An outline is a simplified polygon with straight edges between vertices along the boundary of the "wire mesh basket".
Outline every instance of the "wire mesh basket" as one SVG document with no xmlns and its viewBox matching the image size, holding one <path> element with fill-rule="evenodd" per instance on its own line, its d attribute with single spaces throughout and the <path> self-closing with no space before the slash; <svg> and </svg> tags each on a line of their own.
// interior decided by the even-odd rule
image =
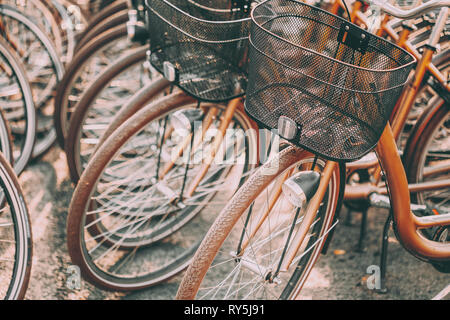
<svg viewBox="0 0 450 320">
<path fill-rule="evenodd" d="M 247 83 L 248 49 L 248 39 L 250 22 L 250 0 L 146 0 L 150 38 L 150 61 L 153 66 L 181 88 L 198 99 L 209 101 L 224 101 L 244 95 Z"/>
<path fill-rule="evenodd" d="M 249 76 L 245 107 L 248 114 L 262 126 L 271 129 L 276 129 L 279 135 L 293 143 L 328 159 L 338 161 L 353 161 L 368 153 L 376 144 L 380 137 L 411 70 L 415 63 L 415 58 L 402 49 L 387 41 L 369 33 L 346 20 L 315 7 L 293 0 L 267 0 L 257 5 L 252 12 L 252 21 L 249 42 Z"/>
</svg>

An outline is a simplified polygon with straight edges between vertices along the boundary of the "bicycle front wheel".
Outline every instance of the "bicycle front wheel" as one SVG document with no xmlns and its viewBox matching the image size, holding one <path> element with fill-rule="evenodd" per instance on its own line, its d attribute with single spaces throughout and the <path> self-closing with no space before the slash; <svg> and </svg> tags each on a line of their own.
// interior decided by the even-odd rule
<svg viewBox="0 0 450 320">
<path fill-rule="evenodd" d="M 31 88 L 26 76 L 24 68 L 15 52 L 10 49 L 8 44 L 4 40 L 0 39 L 0 68 L 3 72 L 0 72 L 0 84 L 1 82 L 0 97 L 1 107 L 12 131 L 13 137 L 12 141 L 14 165 L 15 172 L 19 175 L 25 168 L 31 158 L 36 137 L 36 111 Z"/>
<path fill-rule="evenodd" d="M 116 113 L 123 105 L 127 104 L 130 98 L 147 82 L 151 82 L 147 69 L 143 66 L 146 59 L 146 48 L 141 48 L 117 60 L 101 74 L 83 94 L 70 118 L 70 124 L 65 143 L 65 150 L 71 178 L 75 184 L 78 180 L 80 175 L 97 146 L 101 137 L 110 124 Z"/>
<path fill-rule="evenodd" d="M 52 42 L 44 32 L 31 20 L 15 8 L 5 5 L 0 5 L 0 15 L 5 28 L 5 36 L 11 46 L 20 58 L 26 71 L 27 77 L 33 92 L 34 101 L 38 121 L 36 129 L 36 142 L 33 149 L 32 158 L 37 158 L 43 155 L 53 144 L 56 139 L 56 134 L 53 123 L 54 104 L 53 106 L 54 89 L 63 76 L 64 71 L 64 67 Z M 13 133 L 22 133 L 21 129 L 11 125 Z"/>
<path fill-rule="evenodd" d="M 125 26 L 120 26 L 104 33 L 98 36 L 77 52 L 73 59 L 67 67 L 66 73 L 59 83 L 55 98 L 55 109 L 54 118 L 55 128 L 58 138 L 58 142 L 61 147 L 64 147 L 65 140 L 69 126 L 71 114 L 75 109 L 82 95 L 91 82 L 121 55 L 126 55 L 134 46 L 129 43 Z"/>
<path fill-rule="evenodd" d="M 226 106 L 217 104 L 201 103 L 181 92 L 176 92 L 152 102 L 122 124 L 101 146 L 93 155 L 79 181 L 70 205 L 67 227 L 69 253 L 73 263 L 80 266 L 85 278 L 98 285 L 114 290 L 133 290 L 147 287 L 168 279 L 186 268 L 197 247 L 216 215 L 256 164 L 250 160 L 256 153 L 256 133 L 248 130 L 251 126 L 248 118 L 240 111 L 235 111 L 232 118 L 227 135 L 217 153 L 213 163 L 204 171 L 203 155 L 209 154 L 213 141 L 211 134 L 217 131 L 226 112 Z M 194 134 L 183 136 L 174 121 L 179 112 L 193 112 L 203 114 L 198 120 L 203 124 L 202 128 L 195 127 Z M 193 192 L 188 192 L 197 181 Z M 208 128 L 208 132 L 202 133 L 203 128 Z M 196 178 L 204 174 L 199 182 Z"/>
<path fill-rule="evenodd" d="M 32 242 L 30 221 L 28 211 L 17 177 L 12 168 L 0 152 L 0 192 L 1 196 L 0 223 L 0 298 L 7 300 L 23 299 L 27 288 L 30 276 L 32 259 Z"/>
<path fill-rule="evenodd" d="M 282 190 L 282 184 L 291 176 L 297 172 L 310 169 L 315 160 L 313 155 L 299 148 L 289 147 L 280 152 L 277 156 L 256 171 L 236 193 L 219 215 L 201 244 L 184 276 L 177 295 L 177 299 L 235 299 L 239 300 L 250 299 L 293 299 L 297 297 L 320 254 L 329 233 L 336 224 L 335 213 L 341 207 L 345 176 L 345 169 L 341 166 L 335 168 L 321 205 L 310 228 L 289 267 L 285 271 L 284 264 L 293 245 L 296 232 L 302 228 L 304 217 L 300 209 L 292 205 Z M 322 171 L 326 162 L 318 159 L 315 166 L 316 171 Z M 277 167 L 276 174 L 266 174 L 271 167 Z"/>
</svg>

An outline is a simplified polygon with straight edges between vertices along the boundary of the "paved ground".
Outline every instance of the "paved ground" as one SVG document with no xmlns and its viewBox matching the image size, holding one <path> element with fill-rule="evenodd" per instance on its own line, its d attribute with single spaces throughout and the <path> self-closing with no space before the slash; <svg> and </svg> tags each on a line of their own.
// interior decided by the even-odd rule
<svg viewBox="0 0 450 320">
<path fill-rule="evenodd" d="M 178 277 L 166 283 L 139 292 L 123 293 L 103 291 L 85 282 L 82 283 L 82 289 L 78 291 L 69 290 L 65 284 L 67 277 L 67 269 L 71 264 L 66 248 L 65 225 L 68 207 L 73 190 L 73 186 L 69 179 L 64 154 L 58 147 L 54 147 L 46 156 L 34 163 L 21 175 L 20 179 L 29 207 L 32 220 L 34 251 L 32 274 L 26 298 L 31 299 L 169 299 L 176 294 Z M 302 293 L 302 299 L 430 299 L 450 283 L 450 275 L 439 273 L 429 265 L 414 258 L 403 249 L 391 233 L 389 253 L 389 266 L 387 278 L 388 293 L 382 295 L 368 289 L 364 280 L 369 275 L 365 272 L 369 266 L 379 264 L 380 245 L 382 228 L 388 212 L 383 210 L 370 210 L 369 221 L 366 251 L 360 253 L 355 251 L 359 232 L 360 213 L 353 213 L 351 225 L 346 225 L 341 221 L 336 230 L 334 238 L 328 254 L 321 257 L 318 265 L 311 277 L 311 281 Z M 345 209 L 342 214 L 343 219 L 347 213 Z"/>
</svg>

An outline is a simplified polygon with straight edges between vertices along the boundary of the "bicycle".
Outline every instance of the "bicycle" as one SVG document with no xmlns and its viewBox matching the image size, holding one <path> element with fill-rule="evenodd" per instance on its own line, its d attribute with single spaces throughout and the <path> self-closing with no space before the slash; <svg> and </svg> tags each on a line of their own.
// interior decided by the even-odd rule
<svg viewBox="0 0 450 320">
<path fill-rule="evenodd" d="M 126 55 L 141 45 L 140 41 L 134 39 L 129 33 L 129 28 L 123 23 L 108 29 L 92 38 L 79 48 L 78 52 L 68 66 L 65 74 L 58 86 L 55 101 L 55 106 L 54 123 L 60 147 L 64 147 L 65 140 L 68 132 L 70 122 L 70 118 L 86 88 L 98 76 L 118 58 Z"/>
<path fill-rule="evenodd" d="M 103 102 L 99 95 L 97 87 L 91 87 L 86 93 L 87 99 L 83 99 L 83 104 L 75 111 L 76 115 L 76 119 L 70 129 L 69 140 L 65 147 L 68 164 L 73 182 L 77 183 L 81 173 L 88 161 L 93 151 L 127 119 L 145 105 L 150 103 L 154 97 L 156 91 L 161 90 L 170 85 L 168 81 L 161 79 L 152 84 L 149 84 L 147 88 L 143 88 L 140 92 L 125 105 L 106 130 L 103 126 L 98 126 L 98 131 L 85 121 L 92 123 L 99 114 L 115 112 L 106 104 L 96 103 L 95 101 Z M 401 37 L 403 40 L 405 48 L 417 53 L 417 49 L 413 46 L 415 42 L 421 41 L 420 37 L 414 37 L 411 45 L 405 41 L 409 38 L 410 30 L 402 31 Z M 399 38 L 393 28 L 384 21 L 381 30 L 387 29 L 390 36 L 398 41 Z M 433 61 L 438 68 L 446 67 L 448 55 L 442 54 L 443 60 L 439 57 Z M 365 202 L 356 203 L 352 200 L 350 208 L 363 211 L 365 216 L 365 211 L 367 206 Z M 427 94 L 428 87 L 424 83 L 420 88 L 415 102 L 422 100 L 424 95 Z M 351 15 L 352 18 L 356 17 L 360 7 L 355 5 Z M 361 238 L 359 242 L 359 247 L 362 247 L 362 241 L 364 237 L 364 226 L 362 226 Z M 355 166 L 354 172 L 360 172 L 368 167 L 366 162 L 360 170 Z M 361 23 L 365 23 L 367 19 L 358 14 Z M 417 109 L 421 105 L 412 107 Z M 334 3 L 339 7 L 339 2 Z M 354 4 L 361 4 L 358 1 Z M 426 28 L 422 24 L 421 28 Z M 435 68 L 433 64 L 429 66 Z M 83 150 L 82 155 L 79 150 Z M 349 201 L 345 202 L 348 206 Z"/>
<path fill-rule="evenodd" d="M 342 157 L 351 160 L 358 152 L 360 156 L 375 148 L 390 195 L 390 201 L 373 190 L 367 194 L 371 203 L 391 208 L 396 234 L 403 246 L 412 254 L 435 264 L 447 264 L 450 257 L 450 248 L 444 232 L 450 223 L 449 214 L 416 216 L 411 209 L 416 213 L 425 211 L 427 207 L 411 205 L 407 179 L 388 120 L 390 115 L 389 105 L 385 120 L 380 120 L 382 116 L 371 118 L 369 122 L 371 126 L 378 122 L 382 131 L 372 142 L 364 141 L 367 133 L 341 134 L 332 131 L 333 125 L 323 126 L 320 121 L 333 121 L 329 113 L 338 112 L 325 104 L 333 105 L 324 95 L 322 99 L 313 98 L 320 90 L 320 86 L 305 86 L 306 93 L 298 85 L 302 71 L 309 70 L 312 61 L 316 61 L 315 68 L 320 69 L 321 64 L 316 59 L 329 59 L 341 66 L 335 59 L 333 48 L 326 54 L 317 54 L 317 46 L 345 42 L 359 52 L 363 39 L 380 39 L 334 16 L 296 1 L 284 1 L 268 0 L 257 6 L 252 12 L 251 57 L 252 61 L 246 110 L 268 127 L 278 127 L 281 136 L 292 142 L 269 163 L 256 171 L 223 209 L 203 240 L 184 276 L 177 294 L 177 299 L 210 298 L 242 299 L 247 298 L 293 298 L 297 297 L 321 251 L 326 248 L 330 235 L 338 220 L 335 214 L 343 195 L 340 177 L 346 177 L 342 173 Z M 310 85 L 319 79 L 326 86 L 338 87 L 339 96 L 351 105 L 342 104 L 349 113 L 357 102 L 344 90 L 356 90 L 365 84 L 356 84 L 353 77 L 333 77 L 335 69 L 329 68 L 332 76 L 306 80 Z M 414 9 L 403 11 L 383 3 L 378 3 L 384 11 L 391 15 L 412 18 L 434 8 L 442 7 L 436 28 L 441 27 L 448 14 L 448 1 L 430 1 Z M 299 113 L 304 117 L 310 116 L 307 106 L 293 103 L 292 97 L 314 104 L 320 104 L 321 115 L 310 121 L 318 124 L 316 133 L 311 132 L 309 124 L 302 123 L 305 136 L 295 134 Z M 396 57 L 400 61 L 395 70 L 403 70 L 405 74 L 396 78 L 397 84 L 404 83 L 415 58 L 398 47 L 399 53 Z M 299 34 L 284 32 L 294 24 L 303 26 L 304 38 L 317 34 L 330 41 L 302 43 Z M 428 239 L 417 230 L 434 227 L 443 228 L 436 238 Z M 292 114 L 280 113 L 272 101 L 283 101 Z M 286 53 L 289 49 L 306 58 L 295 64 Z M 261 74 L 269 69 L 278 71 L 270 82 Z M 374 69 L 369 58 L 365 67 L 356 67 L 361 72 Z M 278 171 L 272 175 L 264 174 L 264 169 L 276 167 Z M 433 33 L 429 44 L 437 44 L 437 34 Z M 312 145 L 310 139 L 321 139 L 322 136 L 332 141 L 321 140 Z M 345 48 L 340 50 L 337 61 L 344 57 Z M 336 27 L 336 32 L 326 27 L 326 23 Z M 294 14 L 283 17 L 286 12 L 297 13 L 297 22 Z M 347 57 L 362 55 L 349 51 Z M 341 121 L 347 121 L 352 115 L 346 114 Z M 346 61 L 352 67 L 357 59 Z M 307 22 L 300 17 L 315 18 Z M 334 203 L 328 212 L 324 207 Z M 375 54 L 372 49 L 366 53 L 371 56 Z M 342 70 L 343 75 L 353 74 Z M 368 147 L 359 149 L 366 142 Z M 285 89 L 276 91 L 277 86 Z M 272 197 L 265 198 L 271 191 Z M 342 38 L 337 36 L 340 29 Z M 302 94 L 292 94 L 296 90 Z"/>
<path fill-rule="evenodd" d="M 429 24 L 414 40 L 410 41 L 414 29 L 412 25 L 399 19 L 393 20 L 385 16 L 376 35 L 386 35 L 395 40 L 398 45 L 412 54 L 419 61 L 417 71 L 399 100 L 391 117 L 391 121 L 398 146 L 403 152 L 402 158 L 410 185 L 411 196 L 413 201 L 420 204 L 432 205 L 438 198 L 442 199 L 445 194 L 441 193 L 432 199 L 438 191 L 449 187 L 449 180 L 445 177 L 449 167 L 442 166 L 438 168 L 435 163 L 442 163 L 445 150 L 438 150 L 443 148 L 434 146 L 432 162 L 425 159 L 430 159 L 430 141 L 436 138 L 436 134 L 446 130 L 446 119 L 450 116 L 445 105 L 448 101 L 448 93 L 449 89 L 448 72 L 450 64 L 450 57 L 448 49 L 448 34 L 444 31 L 446 23 L 441 21 L 441 26 L 432 27 L 436 22 L 436 17 L 419 19 L 419 24 Z M 347 164 L 349 182 L 359 184 L 359 188 L 367 188 L 367 185 L 377 186 L 380 182 L 380 171 L 375 156 L 370 156 L 363 160 Z M 363 215 L 360 236 L 358 243 L 358 250 L 362 250 L 366 230 L 367 216 L 367 209 L 371 206 L 366 196 L 355 190 L 355 186 L 347 186 L 345 198 L 345 203 L 350 210 L 361 211 Z M 384 280 L 386 265 L 387 237 L 389 218 L 385 226 L 382 245 L 381 263 L 382 275 Z M 437 53 L 437 46 L 431 47 L 428 41 L 433 31 L 436 38 L 441 34 L 441 52 Z M 358 11 L 352 16 L 367 26 L 366 19 Z M 398 35 L 394 30 L 396 25 L 405 26 Z M 413 43 L 421 43 L 420 48 L 415 47 Z M 360 7 L 361 3 L 356 1 L 355 6 Z M 435 181 L 434 186 L 429 183 Z"/>
<path fill-rule="evenodd" d="M 423 176 L 423 166 L 418 168 L 417 164 L 424 163 L 422 157 L 427 151 L 423 141 L 428 141 L 434 133 L 445 130 L 445 120 L 439 123 L 438 119 L 448 117 L 446 109 L 442 99 L 446 97 L 446 93 L 449 89 L 448 76 L 450 57 L 448 50 L 448 33 L 443 32 L 439 42 L 442 48 L 440 54 L 428 45 L 427 40 L 431 36 L 432 27 L 437 20 L 424 15 L 421 19 L 416 19 L 420 29 L 415 32 L 415 26 L 399 19 L 395 20 L 385 16 L 376 34 L 380 36 L 386 35 L 395 41 L 398 45 L 412 54 L 420 62 L 420 66 L 408 85 L 410 88 L 403 93 L 402 100 L 397 103 L 395 111 L 391 118 L 398 147 L 403 151 L 402 159 L 407 172 L 408 180 L 411 184 L 411 195 L 414 201 L 422 204 L 426 202 L 424 196 L 435 190 L 423 183 L 424 179 L 439 180 L 438 171 L 430 170 Z M 348 164 L 348 182 L 353 184 L 366 183 L 377 185 L 380 181 L 380 170 L 376 168 L 378 164 L 375 156 L 372 154 L 358 161 Z M 352 211 L 362 212 L 362 219 L 360 237 L 358 243 L 358 251 L 363 250 L 363 244 L 366 231 L 367 213 L 370 203 L 366 198 L 352 191 L 356 187 L 347 188 L 345 205 L 350 209 L 347 220 L 350 220 L 350 215 Z M 360 9 L 366 2 L 356 1 L 351 16 L 354 21 L 367 26 L 367 18 L 361 14 Z M 445 181 L 440 184 L 435 184 L 436 188 L 444 188 L 448 186 Z M 444 25 L 437 28 L 437 32 L 444 31 Z M 399 26 L 403 26 L 400 32 L 395 31 Z M 382 246 L 388 248 L 385 240 Z M 416 32 L 415 38 L 410 37 Z M 445 168 L 441 168 L 440 173 L 442 173 Z"/>
</svg>

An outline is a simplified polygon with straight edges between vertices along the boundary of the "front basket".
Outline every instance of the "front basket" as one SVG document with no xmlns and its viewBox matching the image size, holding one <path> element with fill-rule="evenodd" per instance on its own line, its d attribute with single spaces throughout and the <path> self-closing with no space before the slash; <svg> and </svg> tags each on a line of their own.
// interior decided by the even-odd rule
<svg viewBox="0 0 450 320">
<path fill-rule="evenodd" d="M 246 112 L 261 125 L 270 129 L 277 129 L 280 135 L 295 144 L 331 160 L 342 161 L 353 161 L 368 153 L 376 144 L 384 129 L 411 70 L 415 62 L 414 57 L 399 47 L 383 39 L 371 34 L 339 17 L 315 7 L 293 0 L 268 0 L 256 6 L 252 13 L 252 21 L 249 41 L 250 45 L 249 54 L 250 59 L 246 106 Z"/>
<path fill-rule="evenodd" d="M 150 61 L 153 66 L 181 88 L 200 100 L 211 101 L 225 101 L 235 97 L 242 96 L 245 92 L 247 81 L 248 38 L 250 22 L 249 14 L 250 10 L 249 1 L 211 0 L 146 0 L 151 52 Z"/>
</svg>

